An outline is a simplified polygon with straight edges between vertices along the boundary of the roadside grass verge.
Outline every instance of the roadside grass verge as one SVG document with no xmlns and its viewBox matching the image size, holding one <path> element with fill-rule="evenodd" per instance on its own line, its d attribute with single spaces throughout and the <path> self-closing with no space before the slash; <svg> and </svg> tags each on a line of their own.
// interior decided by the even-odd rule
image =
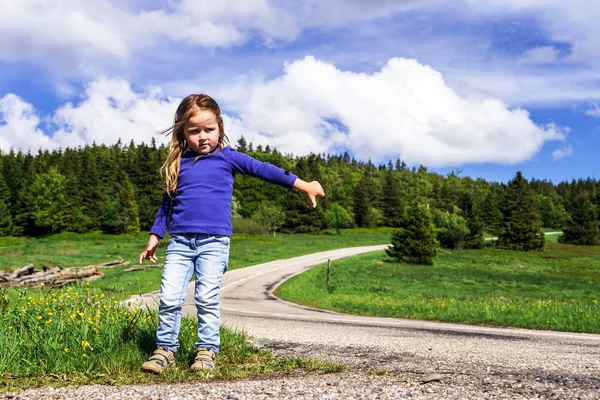
<svg viewBox="0 0 600 400">
<path fill-rule="evenodd" d="M 382 252 L 371 253 L 332 263 L 329 289 L 326 284 L 326 265 L 318 266 L 289 280 L 275 291 L 276 295 L 286 300 L 313 307 L 354 314 L 505 326 L 562 331 L 600 333 L 600 296 L 597 289 L 600 284 L 600 246 L 580 246 L 564 245 L 550 242 L 543 252 L 520 252 L 488 248 L 477 250 L 454 251 L 450 254 L 439 253 L 434 267 L 395 263 Z"/>
<path fill-rule="evenodd" d="M 0 238 L 0 269 L 12 270 L 31 263 L 38 269 L 43 265 L 68 267 L 95 264 L 120 259 L 137 265 L 139 255 L 144 249 L 148 239 L 148 233 L 124 235 L 110 235 L 98 232 L 84 234 L 64 233 L 41 238 L 19 237 L 8 237 Z M 277 234 L 276 239 L 266 235 L 233 235 L 231 242 L 229 268 L 231 270 L 261 263 L 323 251 L 346 247 L 384 244 L 389 242 L 390 228 L 378 228 L 376 229 L 354 229 L 342 230 L 341 236 L 329 231 L 319 235 L 299 234 Z M 154 268 L 141 271 L 123 272 L 127 267 L 121 266 L 103 270 L 105 277 L 91 283 L 92 287 L 123 300 L 132 295 L 141 294 L 159 290 L 162 272 L 162 268 Z M 163 262 L 169 237 L 161 241 L 157 253 L 159 259 L 158 264 Z"/>
<path fill-rule="evenodd" d="M 221 328 L 221 348 L 214 373 L 194 373 L 187 368 L 195 356 L 194 345 L 197 327 L 195 319 L 183 318 L 179 339 L 181 347 L 176 356 L 176 366 L 160 375 L 141 373 L 140 366 L 154 350 L 154 337 L 158 321 L 156 312 L 148 309 L 127 309 L 120 306 L 117 299 L 83 285 L 79 285 L 63 290 L 44 289 L 25 292 L 19 290 L 17 295 L 7 293 L 17 289 L 0 289 L 0 393 L 40 386 L 79 386 L 85 384 L 104 384 L 117 385 L 139 383 L 179 382 L 197 380 L 231 379 L 277 373 L 288 373 L 299 368 L 310 371 L 335 372 L 345 369 L 343 365 L 310 359 L 274 357 L 271 352 L 249 344 L 245 333 Z"/>
</svg>

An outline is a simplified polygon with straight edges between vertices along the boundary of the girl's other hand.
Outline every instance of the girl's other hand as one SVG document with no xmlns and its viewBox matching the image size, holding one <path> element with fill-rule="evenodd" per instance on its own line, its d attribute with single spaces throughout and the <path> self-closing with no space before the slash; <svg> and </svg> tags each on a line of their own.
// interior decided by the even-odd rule
<svg viewBox="0 0 600 400">
<path fill-rule="evenodd" d="M 140 254 L 139 263 L 142 264 L 144 259 L 149 259 L 152 263 L 156 263 L 158 258 L 155 254 L 159 242 L 159 238 L 155 235 L 151 234 L 145 251 Z"/>
</svg>

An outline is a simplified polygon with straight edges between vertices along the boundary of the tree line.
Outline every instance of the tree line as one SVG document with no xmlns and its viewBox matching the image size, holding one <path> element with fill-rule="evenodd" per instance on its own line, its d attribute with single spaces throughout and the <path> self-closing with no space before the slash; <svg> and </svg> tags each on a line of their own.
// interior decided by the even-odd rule
<svg viewBox="0 0 600 400">
<path fill-rule="evenodd" d="M 408 210 L 416 204 L 426 207 L 436 231 L 436 236 L 442 245 L 454 248 L 477 248 L 482 246 L 484 233 L 499 236 L 499 244 L 507 243 L 505 236 L 519 231 L 520 226 L 544 227 L 565 231 L 562 240 L 567 243 L 598 244 L 598 216 L 600 209 L 600 184 L 594 177 L 556 183 L 547 180 L 525 179 L 520 172 L 507 184 L 460 176 L 460 170 L 444 175 L 427 171 L 426 166 L 410 167 L 401 159 L 378 165 L 355 159 L 346 153 L 340 155 L 316 154 L 300 157 L 282 153 L 269 147 L 254 146 L 242 137 L 233 147 L 237 150 L 290 171 L 307 180 L 319 180 L 328 194 L 314 210 L 301 193 L 284 189 L 249 176 L 235 175 L 233 213 L 237 219 L 259 221 L 274 235 L 276 231 L 317 233 L 327 228 L 339 230 L 343 228 L 387 226 L 401 228 Z M 99 229 L 112 234 L 150 230 L 164 189 L 159 170 L 168 152 L 166 145 L 157 146 L 154 140 L 150 144 L 118 143 L 110 146 L 94 144 L 74 149 L 39 151 L 35 154 L 10 151 L 0 153 L 0 235 L 23 235 L 38 236 L 68 231 L 82 233 Z M 518 241 L 525 243 L 529 233 L 521 232 Z M 537 245 L 526 244 L 522 249 L 526 250 Z"/>
</svg>

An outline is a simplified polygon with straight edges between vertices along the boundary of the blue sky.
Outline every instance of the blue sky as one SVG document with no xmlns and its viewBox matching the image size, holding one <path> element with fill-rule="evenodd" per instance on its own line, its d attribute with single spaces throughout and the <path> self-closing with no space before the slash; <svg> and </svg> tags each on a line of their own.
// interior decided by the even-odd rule
<svg viewBox="0 0 600 400">
<path fill-rule="evenodd" d="M 593 0 L 506 0 L 457 0 L 450 6 L 442 0 L 329 0 L 160 1 L 64 0 L 57 2 L 30 0 L 0 3 L 0 105 L 0 149 L 36 150 L 80 146 L 94 142 L 167 140 L 157 134 L 167 126 L 180 99 L 190 93 L 205 92 L 215 97 L 225 111 L 226 131 L 234 143 L 242 134 L 251 141 L 295 154 L 348 151 L 360 159 L 383 163 L 400 157 L 412 165 L 422 164 L 439 173 L 460 170 L 463 175 L 507 182 L 519 169 L 528 177 L 556 181 L 600 176 L 600 163 L 595 155 L 600 147 L 600 56 L 599 35 L 600 3 Z"/>
</svg>

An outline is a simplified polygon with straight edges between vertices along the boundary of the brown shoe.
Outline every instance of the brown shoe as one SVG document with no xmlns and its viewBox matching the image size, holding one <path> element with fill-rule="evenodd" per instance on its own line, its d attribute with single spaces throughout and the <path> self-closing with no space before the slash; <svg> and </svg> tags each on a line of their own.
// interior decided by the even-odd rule
<svg viewBox="0 0 600 400">
<path fill-rule="evenodd" d="M 216 364 L 216 354 L 214 351 L 203 348 L 199 348 L 194 362 L 190 368 L 195 371 L 202 371 L 211 370 L 215 368 Z"/>
<path fill-rule="evenodd" d="M 169 367 L 175 365 L 175 356 L 173 352 L 164 350 L 161 346 L 155 350 L 153 354 L 148 361 L 144 363 L 141 367 L 143 371 L 157 373 L 161 373 L 164 368 Z"/>
</svg>

